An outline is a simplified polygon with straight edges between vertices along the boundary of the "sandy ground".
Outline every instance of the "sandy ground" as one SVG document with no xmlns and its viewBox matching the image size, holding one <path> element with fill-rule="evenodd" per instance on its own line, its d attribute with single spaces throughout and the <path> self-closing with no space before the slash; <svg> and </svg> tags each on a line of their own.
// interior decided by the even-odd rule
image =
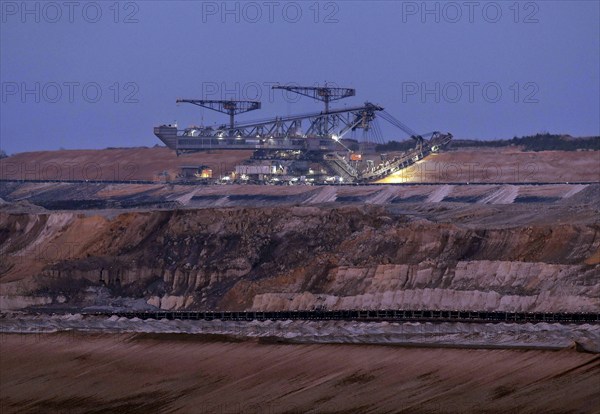
<svg viewBox="0 0 600 414">
<path fill-rule="evenodd" d="M 98 150 L 73 150 L 45 151 L 18 153 L 8 158 L 0 160 L 0 179 L 19 179 L 42 180 L 52 179 L 73 180 L 159 180 L 159 173 L 167 170 L 172 180 L 179 173 L 181 166 L 192 166 L 207 165 L 213 168 L 213 172 L 217 176 L 225 171 L 235 170 L 235 166 L 251 156 L 251 151 L 220 151 L 202 152 L 177 156 L 173 150 L 163 148 L 121 148 Z"/>
<path fill-rule="evenodd" d="M 103 412 L 287 413 L 364 413 L 397 412 L 418 413 L 445 412 L 528 413 L 557 412 L 592 413 L 600 411 L 600 356 L 571 351 L 473 350 L 354 345 L 287 345 L 251 342 L 232 342 L 208 336 L 165 335 L 159 336 L 151 334 L 106 336 L 70 334 L 50 335 L 5 335 L 1 336 L 0 407 L 1 413 L 74 412 L 98 413 Z"/>
<path fill-rule="evenodd" d="M 600 152 L 568 152 L 558 151 L 524 152 L 516 148 L 505 147 L 494 149 L 462 149 L 434 154 L 408 168 L 380 181 L 382 183 L 398 183 L 433 182 L 437 183 L 458 182 L 511 182 L 516 183 L 539 182 L 570 182 L 583 181 L 587 182 L 600 180 Z"/>
<path fill-rule="evenodd" d="M 167 170 L 172 180 L 183 166 L 209 165 L 213 170 L 213 176 L 226 175 L 251 156 L 251 151 L 217 151 L 186 154 L 177 157 L 172 149 L 159 148 L 121 148 L 98 150 L 68 150 L 19 153 L 0 161 L 0 178 L 42 180 L 49 179 L 78 180 L 159 180 L 159 173 Z M 499 148 L 459 149 L 435 154 L 411 167 L 383 180 L 383 182 L 435 182 L 439 183 L 454 182 L 555 182 L 600 181 L 600 151 L 568 152 L 556 151 L 524 152 L 512 147 Z"/>
</svg>

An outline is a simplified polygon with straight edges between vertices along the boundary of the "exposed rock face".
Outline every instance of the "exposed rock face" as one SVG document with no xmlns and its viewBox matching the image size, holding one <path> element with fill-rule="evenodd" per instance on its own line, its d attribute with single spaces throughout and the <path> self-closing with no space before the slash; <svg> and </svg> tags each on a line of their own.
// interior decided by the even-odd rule
<svg viewBox="0 0 600 414">
<path fill-rule="evenodd" d="M 105 285 L 116 295 L 143 298 L 150 304 L 165 309 L 190 309 L 267 310 L 329 308 L 422 308 L 531 311 L 598 311 L 600 307 L 600 284 L 597 258 L 600 247 L 598 222 L 572 222 L 508 226 L 504 223 L 473 226 L 462 223 L 457 216 L 436 220 L 446 209 L 429 214 L 426 207 L 405 213 L 382 207 L 329 207 L 236 208 L 139 212 L 123 212 L 112 217 L 90 216 L 80 213 L 0 214 L 0 273 L 2 309 L 54 302 L 76 303 L 89 285 Z"/>
<path fill-rule="evenodd" d="M 593 270 L 580 266 L 494 261 L 469 261 L 457 263 L 455 268 L 441 274 L 428 265 L 384 265 L 363 268 L 341 267 L 334 270 L 330 276 L 330 285 L 321 293 L 303 292 L 299 294 L 271 293 L 256 295 L 252 308 L 274 310 L 283 308 L 292 309 L 312 309 L 315 304 L 334 309 L 421 308 L 442 309 L 465 309 L 526 311 L 531 310 L 552 312 L 559 309 L 598 310 L 598 300 L 588 296 L 590 285 L 586 286 L 585 279 L 593 280 Z M 598 284 L 591 289 L 598 295 Z M 565 295 L 566 284 L 570 285 Z M 565 278 L 571 281 L 565 284 Z"/>
</svg>

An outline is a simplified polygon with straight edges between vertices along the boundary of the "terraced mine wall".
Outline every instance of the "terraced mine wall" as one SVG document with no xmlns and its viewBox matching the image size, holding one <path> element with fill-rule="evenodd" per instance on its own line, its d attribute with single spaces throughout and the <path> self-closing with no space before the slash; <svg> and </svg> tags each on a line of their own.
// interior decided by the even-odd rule
<svg viewBox="0 0 600 414">
<path fill-rule="evenodd" d="M 589 203 L 599 200 L 600 187 L 599 183 L 546 183 L 524 184 L 517 183 L 441 184 L 423 184 L 363 185 L 317 186 L 299 185 L 293 186 L 277 185 L 177 185 L 144 182 L 136 183 L 92 182 L 44 182 L 0 181 L 0 207 L 7 203 L 24 203 L 24 207 L 38 206 L 43 210 L 74 210 L 149 209 L 246 207 L 313 205 L 332 203 L 339 205 L 374 205 L 447 202 L 469 204 L 544 204 L 568 201 L 574 204 Z"/>
<path fill-rule="evenodd" d="M 600 307 L 600 228 L 593 207 L 584 210 L 565 204 L 561 208 L 549 206 L 545 212 L 524 205 L 520 211 L 512 205 L 452 209 L 453 202 L 395 206 L 318 205 L 253 208 L 236 207 L 151 211 L 117 210 L 100 214 L 90 211 L 30 212 L 0 211 L 0 308 L 15 309 L 35 305 L 100 309 L 112 306 L 136 306 L 143 309 L 257 311 L 369 309 L 423 309 L 528 312 L 597 312 Z"/>
</svg>

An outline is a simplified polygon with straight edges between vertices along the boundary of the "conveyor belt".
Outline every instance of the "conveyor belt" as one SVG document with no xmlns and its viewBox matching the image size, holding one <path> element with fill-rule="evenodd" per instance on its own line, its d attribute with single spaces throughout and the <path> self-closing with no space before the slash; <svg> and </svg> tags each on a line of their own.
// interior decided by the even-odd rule
<svg viewBox="0 0 600 414">
<path fill-rule="evenodd" d="M 131 311 L 121 312 L 99 312 L 83 313 L 87 315 L 106 316 L 115 316 L 128 318 L 182 320 L 211 320 L 234 321 L 301 320 L 313 321 L 318 320 L 349 320 L 370 322 L 387 321 L 409 322 L 407 321 L 429 322 L 514 323 L 555 323 L 596 324 L 600 323 L 600 313 L 562 313 L 475 311 L 419 310 L 392 310 L 323 310 L 301 311 L 273 311 L 269 312 L 253 311 L 172 311 L 140 312 Z"/>
</svg>

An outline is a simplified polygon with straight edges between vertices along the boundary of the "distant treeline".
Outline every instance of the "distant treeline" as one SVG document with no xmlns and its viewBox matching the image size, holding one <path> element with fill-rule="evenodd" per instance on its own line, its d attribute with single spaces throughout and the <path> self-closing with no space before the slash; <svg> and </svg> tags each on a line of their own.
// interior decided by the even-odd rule
<svg viewBox="0 0 600 414">
<path fill-rule="evenodd" d="M 518 146 L 527 151 L 541 151 L 556 150 L 565 151 L 588 150 L 600 150 L 600 137 L 573 138 L 567 135 L 560 135 L 545 133 L 541 133 L 531 136 L 516 137 L 506 140 L 453 140 L 450 145 L 453 148 L 478 147 L 495 147 Z M 403 141 L 390 141 L 385 144 L 379 145 L 375 148 L 378 152 L 393 151 L 406 151 L 415 147 L 415 143 L 412 139 Z"/>
</svg>

